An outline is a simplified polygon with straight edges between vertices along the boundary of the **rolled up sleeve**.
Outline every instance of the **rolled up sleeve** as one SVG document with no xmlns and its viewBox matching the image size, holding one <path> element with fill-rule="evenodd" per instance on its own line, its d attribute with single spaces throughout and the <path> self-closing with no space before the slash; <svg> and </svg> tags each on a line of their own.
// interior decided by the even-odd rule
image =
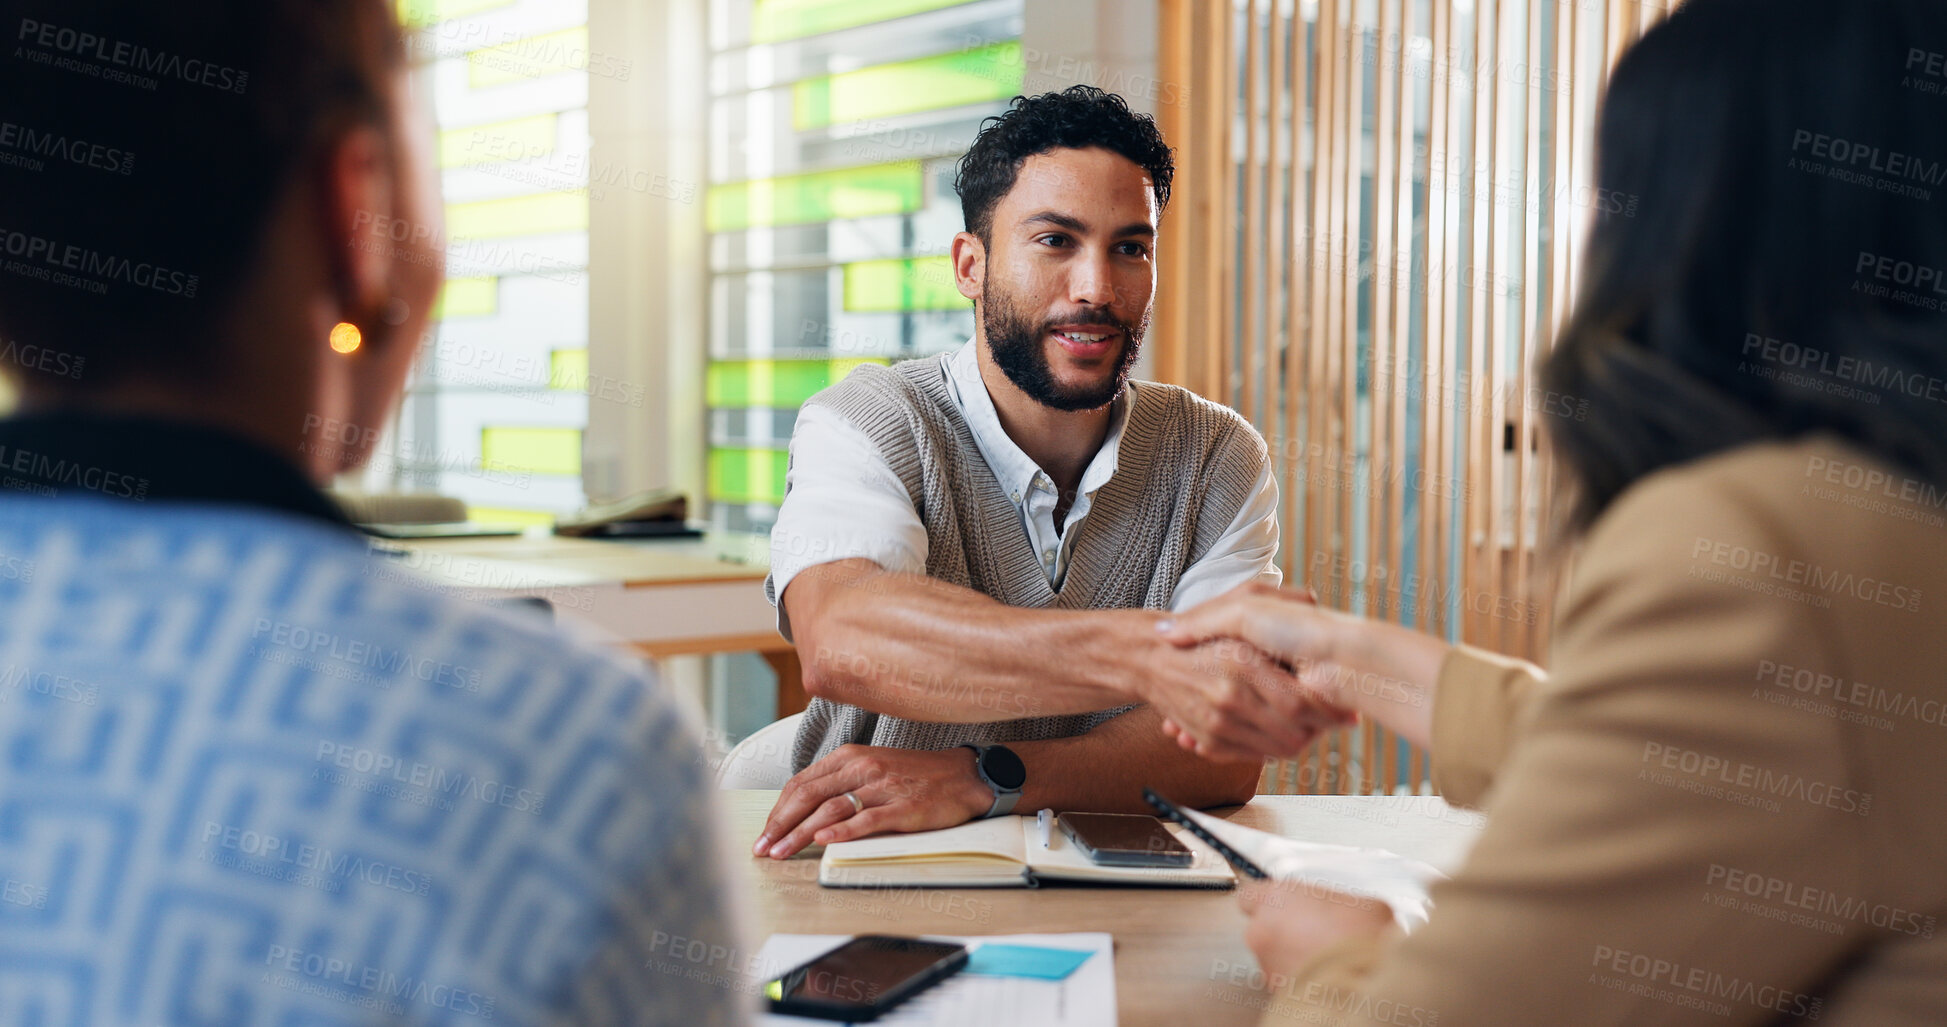
<svg viewBox="0 0 1947 1027">
<path fill-rule="evenodd" d="M 1222 535 L 1201 558 L 1184 570 L 1171 596 L 1171 610 L 1180 612 L 1245 584 L 1260 582 L 1274 586 L 1283 583 L 1283 574 L 1276 561 L 1280 535 L 1277 512 L 1278 492 L 1268 461 L 1261 466 L 1250 495 L 1231 520 Z"/>
<path fill-rule="evenodd" d="M 1531 663 L 1463 645 L 1452 648 L 1441 667 L 1433 704 L 1432 750 L 1437 756 L 1431 771 L 1435 790 L 1452 804 L 1479 808 L 1518 733 L 1520 715 L 1544 673 Z"/>
<path fill-rule="evenodd" d="M 928 552 L 927 532 L 907 491 L 883 455 L 863 432 L 834 412 L 812 404 L 801 411 L 792 437 L 784 501 L 771 534 L 771 570 L 766 582 L 766 597 L 777 607 L 779 631 L 787 641 L 793 637 L 781 598 L 793 577 L 812 566 L 850 559 L 865 559 L 895 573 L 924 573 Z"/>
</svg>

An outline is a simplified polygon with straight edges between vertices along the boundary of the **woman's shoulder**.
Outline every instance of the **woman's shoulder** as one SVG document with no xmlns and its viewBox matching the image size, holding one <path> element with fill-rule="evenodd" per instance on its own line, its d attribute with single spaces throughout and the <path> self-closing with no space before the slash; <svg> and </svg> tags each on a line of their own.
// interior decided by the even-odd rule
<svg viewBox="0 0 1947 1027">
<path fill-rule="evenodd" d="M 1578 579 L 1638 577 L 1647 568 L 1681 572 L 1682 588 L 1697 592 L 1737 591 L 1768 606 L 1779 600 L 1817 617 L 1879 616 L 1889 612 L 1931 615 L 1929 599 L 1938 604 L 1947 574 L 1947 484 L 1928 482 L 1829 434 L 1741 446 L 1649 475 L 1620 495 L 1590 529 L 1576 556 Z M 1669 586 L 1670 575 L 1655 575 Z"/>
</svg>

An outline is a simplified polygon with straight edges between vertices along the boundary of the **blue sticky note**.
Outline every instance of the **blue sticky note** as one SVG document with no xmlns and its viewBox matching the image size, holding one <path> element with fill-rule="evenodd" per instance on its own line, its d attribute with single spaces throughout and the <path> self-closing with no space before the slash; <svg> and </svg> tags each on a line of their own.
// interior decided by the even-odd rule
<svg viewBox="0 0 1947 1027">
<path fill-rule="evenodd" d="M 984 944 L 971 953 L 963 973 L 1054 980 L 1064 979 L 1095 953 L 1089 950 L 1076 950 L 1007 944 Z"/>
</svg>

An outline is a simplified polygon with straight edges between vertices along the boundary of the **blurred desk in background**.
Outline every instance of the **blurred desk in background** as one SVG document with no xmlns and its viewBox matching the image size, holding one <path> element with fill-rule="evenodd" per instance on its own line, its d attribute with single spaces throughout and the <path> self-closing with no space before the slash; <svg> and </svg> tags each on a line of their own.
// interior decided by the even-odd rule
<svg viewBox="0 0 1947 1027">
<path fill-rule="evenodd" d="M 778 676 L 777 718 L 801 711 L 807 703 L 796 651 L 776 631 L 776 613 L 763 596 L 762 582 L 768 572 L 769 540 L 765 535 L 707 532 L 703 537 L 619 541 L 561 537 L 537 532 L 513 537 L 375 541 L 377 547 L 398 552 L 399 565 L 450 589 L 454 595 L 479 599 L 542 598 L 549 602 L 558 617 L 583 621 L 650 658 L 754 651 L 769 663 Z"/>
</svg>

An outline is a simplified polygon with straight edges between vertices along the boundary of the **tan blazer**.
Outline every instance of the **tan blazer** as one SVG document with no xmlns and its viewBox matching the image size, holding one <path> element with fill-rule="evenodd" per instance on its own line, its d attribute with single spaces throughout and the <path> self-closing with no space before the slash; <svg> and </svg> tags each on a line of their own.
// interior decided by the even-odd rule
<svg viewBox="0 0 1947 1027">
<path fill-rule="evenodd" d="M 1487 828 L 1460 872 L 1435 889 L 1432 921 L 1409 938 L 1342 944 L 1322 952 L 1273 1005 L 1266 1021 L 1456 1027 L 1465 1025 L 1764 1024 L 1816 1019 L 1821 1025 L 1947 1025 L 1947 691 L 1947 488 L 1926 485 L 1823 436 L 1797 443 L 1750 446 L 1650 476 L 1625 492 L 1583 543 L 1552 650 L 1553 673 L 1470 649 L 1457 650 L 1442 668 L 1434 710 L 1434 782 L 1451 801 L 1488 808 Z"/>
</svg>

